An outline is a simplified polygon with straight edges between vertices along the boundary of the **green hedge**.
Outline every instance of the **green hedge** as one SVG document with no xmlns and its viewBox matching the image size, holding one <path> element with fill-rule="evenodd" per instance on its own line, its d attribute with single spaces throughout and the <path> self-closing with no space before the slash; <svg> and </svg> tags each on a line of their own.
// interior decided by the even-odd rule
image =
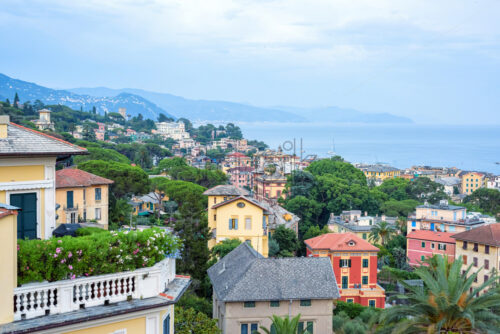
<svg viewBox="0 0 500 334">
<path fill-rule="evenodd" d="M 151 266 L 168 256 L 174 256 L 178 251 L 181 245 L 179 239 L 162 230 L 152 228 L 141 232 L 133 231 L 97 233 L 93 233 L 79 237 L 52 238 L 48 240 L 18 240 L 18 285 L 38 281 L 53 281 L 132 270 L 139 268 Z"/>
</svg>

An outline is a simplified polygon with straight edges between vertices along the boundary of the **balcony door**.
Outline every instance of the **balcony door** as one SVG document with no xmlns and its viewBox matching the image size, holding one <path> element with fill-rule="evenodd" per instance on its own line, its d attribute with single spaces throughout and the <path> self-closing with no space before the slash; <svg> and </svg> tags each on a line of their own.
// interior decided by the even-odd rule
<svg viewBox="0 0 500 334">
<path fill-rule="evenodd" d="M 18 239 L 37 239 L 37 197 L 36 193 L 22 193 L 18 194 L 10 194 L 10 205 L 17 207 L 21 209 L 18 213 L 17 218 L 17 235 Z"/>
</svg>

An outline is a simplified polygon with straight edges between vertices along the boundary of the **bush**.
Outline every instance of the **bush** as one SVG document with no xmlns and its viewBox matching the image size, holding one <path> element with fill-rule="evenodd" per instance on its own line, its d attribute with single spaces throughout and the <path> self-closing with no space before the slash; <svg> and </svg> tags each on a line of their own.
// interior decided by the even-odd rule
<svg viewBox="0 0 500 334">
<path fill-rule="evenodd" d="M 358 316 L 368 307 L 355 303 L 349 303 L 338 300 L 336 303 L 336 307 L 334 310 L 334 314 L 337 315 L 343 312 L 352 319 L 356 318 Z"/>
<path fill-rule="evenodd" d="M 366 330 L 366 326 L 358 321 L 354 320 L 355 321 L 350 321 L 344 324 L 342 328 L 342 333 L 345 334 L 366 334 L 367 332 Z"/>
<path fill-rule="evenodd" d="M 92 233 L 79 237 L 52 238 L 48 240 L 18 240 L 18 285 L 36 281 L 55 281 L 65 279 L 73 279 L 77 277 L 97 275 L 133 270 L 144 267 L 149 267 L 162 260 L 167 256 L 173 256 L 181 246 L 179 239 L 159 229 L 148 229 L 141 232 L 120 232 Z"/>
<path fill-rule="evenodd" d="M 207 299 L 198 296 L 191 290 L 185 292 L 176 305 L 176 307 L 183 307 L 184 309 L 193 308 L 196 312 L 200 312 L 205 314 L 210 318 L 212 318 L 212 302 Z"/>
<path fill-rule="evenodd" d="M 77 237 L 90 235 L 96 233 L 109 233 L 108 231 L 101 228 L 95 227 L 86 227 L 82 228 L 78 228 L 80 229 L 76 230 L 76 235 L 79 236 Z"/>
<path fill-rule="evenodd" d="M 217 319 L 212 319 L 208 317 L 203 313 L 197 312 L 192 308 L 185 309 L 182 307 L 176 306 L 174 319 L 175 333 L 180 334 L 200 333 L 207 334 L 217 334 L 221 333 L 217 326 Z"/>
<path fill-rule="evenodd" d="M 348 315 L 344 312 L 342 311 L 332 317 L 332 327 L 335 332 L 340 331 L 344 324 L 350 321 L 350 319 Z"/>
</svg>

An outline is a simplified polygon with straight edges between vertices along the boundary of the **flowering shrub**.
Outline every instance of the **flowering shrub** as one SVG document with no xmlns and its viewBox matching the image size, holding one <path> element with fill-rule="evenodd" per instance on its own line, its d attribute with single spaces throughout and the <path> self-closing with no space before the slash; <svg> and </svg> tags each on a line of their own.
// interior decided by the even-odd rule
<svg viewBox="0 0 500 334">
<path fill-rule="evenodd" d="M 171 257 L 178 253 L 181 244 L 179 239 L 162 230 L 153 228 L 140 232 L 134 231 L 95 233 L 79 237 L 52 238 L 48 240 L 18 240 L 18 285 L 36 281 L 53 281 L 133 270 L 139 268 L 151 266 L 167 257 Z"/>
</svg>

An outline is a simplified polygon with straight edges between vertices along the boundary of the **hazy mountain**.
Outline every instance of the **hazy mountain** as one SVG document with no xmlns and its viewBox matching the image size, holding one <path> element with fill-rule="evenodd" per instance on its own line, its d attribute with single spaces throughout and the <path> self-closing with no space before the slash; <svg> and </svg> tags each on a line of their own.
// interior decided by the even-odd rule
<svg viewBox="0 0 500 334">
<path fill-rule="evenodd" d="M 94 96 L 74 93 L 66 90 L 57 90 L 48 88 L 32 83 L 11 78 L 0 73 L 0 96 L 8 97 L 12 103 L 15 93 L 17 92 L 22 103 L 29 101 L 33 102 L 38 99 L 45 104 L 59 104 L 66 105 L 77 110 L 82 107 L 85 110 L 91 110 L 94 105 L 98 112 L 102 114 L 105 112 L 117 112 L 119 107 L 123 107 L 127 109 L 127 114 L 135 116 L 140 113 L 146 118 L 150 118 L 156 120 L 160 113 L 164 113 L 168 116 L 173 117 L 162 109 L 141 96 L 128 93 L 122 93 L 115 95 Z"/>
</svg>

